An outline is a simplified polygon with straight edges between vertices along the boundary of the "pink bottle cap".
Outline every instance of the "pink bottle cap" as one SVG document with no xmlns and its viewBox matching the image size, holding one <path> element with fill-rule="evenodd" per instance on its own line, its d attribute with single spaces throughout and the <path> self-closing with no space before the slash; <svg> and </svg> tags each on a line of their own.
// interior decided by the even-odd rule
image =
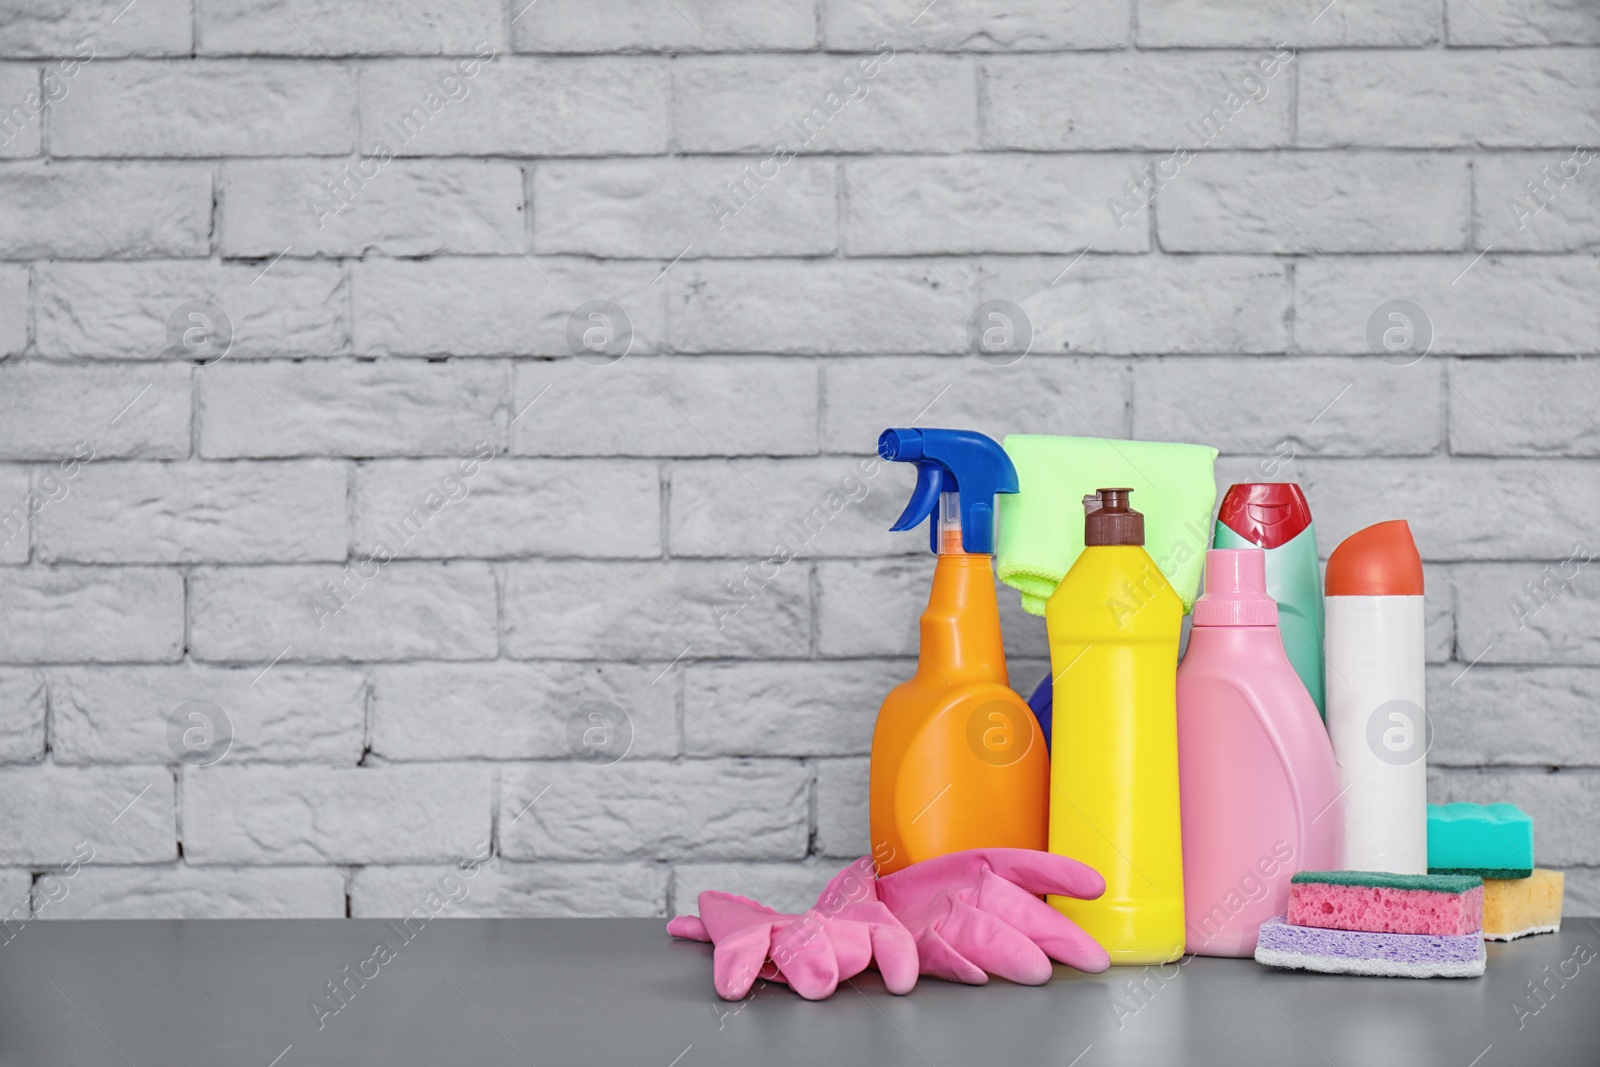
<svg viewBox="0 0 1600 1067">
<path fill-rule="evenodd" d="M 1274 626 L 1278 620 L 1278 605 L 1266 592 L 1265 551 L 1255 548 L 1241 549 L 1211 549 L 1206 552 L 1205 593 L 1194 603 L 1193 624 L 1199 626 Z"/>
</svg>

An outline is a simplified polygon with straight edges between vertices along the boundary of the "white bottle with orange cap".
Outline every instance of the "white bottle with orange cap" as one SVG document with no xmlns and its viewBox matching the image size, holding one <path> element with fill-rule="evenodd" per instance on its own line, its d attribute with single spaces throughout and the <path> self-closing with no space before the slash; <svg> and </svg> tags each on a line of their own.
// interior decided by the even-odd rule
<svg viewBox="0 0 1600 1067">
<path fill-rule="evenodd" d="M 1398 519 L 1370 526 L 1346 538 L 1329 556 L 1325 580 L 1326 723 L 1341 773 L 1346 869 L 1425 875 L 1427 868 L 1424 588 L 1422 563 L 1407 523 Z"/>
</svg>

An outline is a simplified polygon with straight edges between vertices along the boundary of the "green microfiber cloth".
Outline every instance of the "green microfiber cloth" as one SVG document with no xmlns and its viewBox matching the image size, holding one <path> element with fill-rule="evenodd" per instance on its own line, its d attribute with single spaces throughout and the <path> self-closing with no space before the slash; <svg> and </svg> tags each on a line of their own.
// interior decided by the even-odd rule
<svg viewBox="0 0 1600 1067">
<path fill-rule="evenodd" d="M 998 495 L 999 521 L 997 568 L 999 578 L 1022 594 L 1022 608 L 1033 615 L 1044 615 L 1046 601 L 1083 550 L 1084 516 L 1082 498 L 1100 488 L 1131 487 L 1130 506 L 1145 516 L 1146 549 L 1190 611 L 1198 593 L 1216 500 L 1214 461 L 1219 452 L 1210 446 L 1063 436 L 1013 434 L 1002 443 L 1017 469 L 1020 493 Z"/>
</svg>

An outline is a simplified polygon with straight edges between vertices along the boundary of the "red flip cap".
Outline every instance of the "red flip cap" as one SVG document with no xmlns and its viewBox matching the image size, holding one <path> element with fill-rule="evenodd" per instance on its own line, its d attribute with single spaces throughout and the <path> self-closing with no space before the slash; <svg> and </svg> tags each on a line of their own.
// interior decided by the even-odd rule
<svg viewBox="0 0 1600 1067">
<path fill-rule="evenodd" d="M 1335 548 L 1327 563 L 1325 585 L 1327 596 L 1420 596 L 1425 593 L 1422 562 L 1406 520 L 1393 520 L 1372 525 L 1349 536 Z"/>
<path fill-rule="evenodd" d="M 1241 537 L 1263 549 L 1271 549 L 1281 546 L 1305 530 L 1313 522 L 1310 510 L 1300 486 L 1294 483 L 1239 483 L 1231 486 L 1224 496 L 1218 519 Z"/>
</svg>

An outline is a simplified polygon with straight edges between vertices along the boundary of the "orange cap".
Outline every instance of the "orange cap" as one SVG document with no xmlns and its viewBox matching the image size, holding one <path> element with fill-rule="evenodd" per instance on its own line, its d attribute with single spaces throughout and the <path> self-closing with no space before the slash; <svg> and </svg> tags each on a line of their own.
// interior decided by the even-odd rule
<svg viewBox="0 0 1600 1067">
<path fill-rule="evenodd" d="M 1406 520 L 1392 520 L 1369 526 L 1349 536 L 1335 548 L 1328 561 L 1325 580 L 1326 596 L 1420 596 L 1425 593 L 1422 562 Z"/>
</svg>

